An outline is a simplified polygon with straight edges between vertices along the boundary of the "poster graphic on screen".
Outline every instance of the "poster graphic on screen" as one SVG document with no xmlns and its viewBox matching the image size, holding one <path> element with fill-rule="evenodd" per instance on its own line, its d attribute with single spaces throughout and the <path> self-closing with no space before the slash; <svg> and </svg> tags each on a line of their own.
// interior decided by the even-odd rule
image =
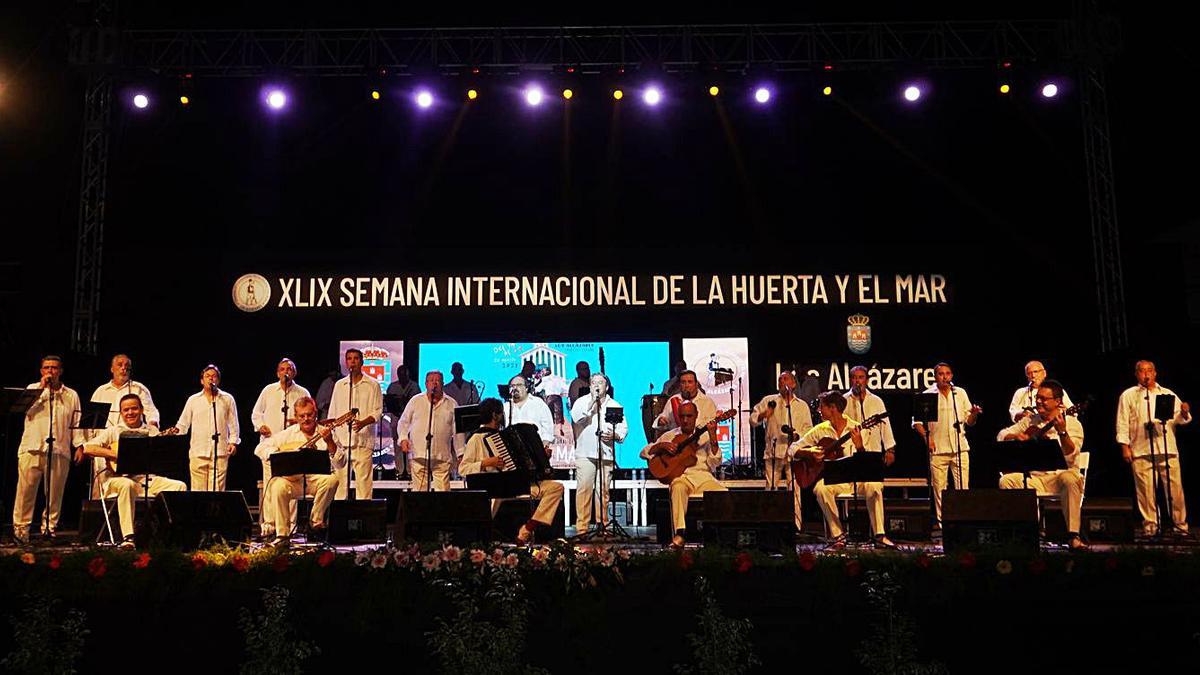
<svg viewBox="0 0 1200 675">
<path fill-rule="evenodd" d="M 571 405 L 582 395 L 588 395 L 588 388 L 578 374 L 600 373 L 599 353 L 602 348 L 605 356 L 605 372 L 612 386 L 611 396 L 623 409 L 629 435 L 616 446 L 616 460 L 618 468 L 644 468 L 645 464 L 638 455 L 647 441 L 640 409 L 643 393 L 657 391 L 668 377 L 668 342 L 569 342 L 511 343 L 424 343 L 419 346 L 419 364 L 422 371 L 439 370 L 448 374 L 453 363 L 461 363 L 464 368 L 463 379 L 472 382 L 484 397 L 500 397 L 500 386 L 506 393 L 509 380 L 524 370 L 528 373 L 532 392 L 547 403 L 555 423 L 555 433 L 551 463 L 555 468 L 574 468 L 575 429 L 571 423 Z"/>
<path fill-rule="evenodd" d="M 346 350 L 353 348 L 359 349 L 363 354 L 363 373 L 380 383 L 381 388 L 386 392 L 389 386 L 395 379 L 395 372 L 404 365 L 404 342 L 400 340 L 341 340 L 339 344 L 338 360 L 343 378 L 348 375 L 344 357 Z M 386 404 L 384 414 L 375 426 L 375 448 L 373 454 L 373 461 L 377 469 L 392 470 L 396 468 L 393 432 L 399 415 L 388 411 Z"/>
<path fill-rule="evenodd" d="M 749 399 L 750 386 L 748 363 L 748 338 L 686 338 L 682 341 L 684 361 L 689 369 L 696 372 L 700 386 L 714 402 L 719 412 L 740 406 L 738 416 L 721 424 L 718 428 L 718 437 L 724 460 L 737 464 L 747 464 L 751 462 L 751 451 L 748 409 L 752 403 Z"/>
</svg>

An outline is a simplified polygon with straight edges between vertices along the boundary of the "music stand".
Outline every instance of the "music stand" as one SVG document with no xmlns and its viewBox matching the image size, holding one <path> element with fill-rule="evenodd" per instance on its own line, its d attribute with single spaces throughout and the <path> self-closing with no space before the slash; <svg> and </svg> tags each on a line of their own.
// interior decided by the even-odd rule
<svg viewBox="0 0 1200 675">
<path fill-rule="evenodd" d="M 1053 471 L 1067 469 L 1065 457 L 1059 444 L 1051 439 L 1040 438 L 1035 440 L 1023 441 L 997 441 L 993 447 L 997 465 L 1002 473 L 1022 473 L 1024 477 L 1024 487 L 1028 489 L 1027 479 L 1030 473 L 1036 471 Z"/>
<path fill-rule="evenodd" d="M 600 437 L 604 423 L 612 425 L 614 434 L 613 463 L 613 472 L 616 470 L 615 426 L 624 420 L 624 408 L 617 406 L 605 406 L 603 422 L 597 424 L 597 453 L 599 461 L 596 488 L 599 492 L 601 507 L 597 529 L 593 531 L 576 534 L 572 541 L 587 542 L 599 539 L 609 541 L 614 540 L 629 541 L 633 538 L 614 517 L 610 519 L 606 518 L 608 506 L 611 502 L 604 499 L 604 488 L 603 447 Z"/>
<path fill-rule="evenodd" d="M 168 475 L 176 470 L 179 465 L 179 456 L 187 453 L 190 447 L 189 437 L 182 435 L 161 435 L 153 436 L 137 434 L 131 434 L 120 437 L 117 464 L 119 470 L 116 474 L 126 476 L 141 476 L 143 480 L 143 500 L 147 517 L 149 513 L 149 478 L 151 474 Z"/>
<path fill-rule="evenodd" d="M 30 407 L 40 398 L 42 389 L 33 389 L 5 387 L 0 389 L 0 411 L 7 417 L 11 415 L 25 415 Z M 6 468 L 9 462 L 5 460 L 0 467 L 0 485 L 6 484 Z M 5 509 L 2 497 L 0 497 L 0 512 L 7 513 L 12 513 Z"/>
<path fill-rule="evenodd" d="M 292 451 L 275 452 L 268 456 L 268 461 L 271 467 L 272 477 L 290 477 L 298 475 L 302 477 L 302 498 L 307 495 L 307 475 L 328 475 L 332 473 L 331 459 L 328 451 L 317 449 L 303 448 Z M 293 534 L 299 526 L 299 510 L 297 518 L 289 535 Z M 306 537 L 309 531 L 306 523 L 305 531 Z M 308 518 L 311 519 L 311 508 Z M 264 492 L 268 488 L 264 485 Z M 328 528 L 325 535 L 328 537 Z"/>
<path fill-rule="evenodd" d="M 931 430 L 930 424 L 938 419 L 938 394 L 934 392 L 922 392 L 914 395 L 913 404 L 913 419 L 923 424 L 927 434 L 923 441 L 927 455 L 927 472 L 929 495 L 929 501 L 931 522 L 940 527 L 940 523 L 937 516 L 934 489 L 932 458 L 933 451 L 929 447 Z"/>
<path fill-rule="evenodd" d="M 458 406 L 453 410 L 454 414 L 455 428 L 459 430 L 473 430 L 481 426 L 480 404 L 470 404 L 472 405 Z"/>
<path fill-rule="evenodd" d="M 81 403 L 81 410 L 78 424 L 71 427 L 72 429 L 92 431 L 102 430 L 107 427 L 111 411 L 111 405 L 105 402 L 87 401 Z M 116 543 L 113 535 L 108 511 L 105 505 L 103 490 L 96 490 L 95 482 L 96 474 L 93 461 L 93 469 L 88 472 L 89 478 L 87 482 L 89 499 L 94 492 L 99 495 L 101 507 L 109 537 L 110 545 Z"/>
<path fill-rule="evenodd" d="M 857 487 L 858 483 L 882 482 L 884 477 L 883 453 L 857 450 L 850 456 L 834 460 L 825 460 L 822 477 L 826 485 L 847 484 L 852 484 L 851 500 L 853 504 L 858 498 Z M 852 538 L 853 514 L 846 525 L 847 539 Z"/>
<path fill-rule="evenodd" d="M 1164 493 L 1168 512 L 1172 520 L 1172 533 L 1177 532 L 1172 504 L 1171 487 L 1171 473 L 1169 461 L 1169 455 L 1168 422 L 1175 418 L 1175 410 L 1176 396 L 1168 394 L 1157 394 L 1154 399 L 1154 419 L 1160 423 L 1161 429 L 1163 463 L 1166 476 Z M 1160 515 L 1158 526 L 1158 535 L 1162 535 L 1162 519 Z M 1155 463 L 1152 456 L 1152 476 L 1156 473 Z M 1157 490 L 1155 490 L 1155 499 L 1157 504 Z M 1153 427 L 1153 420 L 1147 425 Z"/>
</svg>

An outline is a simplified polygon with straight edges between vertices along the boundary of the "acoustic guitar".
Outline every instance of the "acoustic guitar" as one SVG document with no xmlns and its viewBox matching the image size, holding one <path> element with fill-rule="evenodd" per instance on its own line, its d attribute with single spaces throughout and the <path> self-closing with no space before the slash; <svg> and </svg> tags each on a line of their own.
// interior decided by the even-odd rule
<svg viewBox="0 0 1200 675">
<path fill-rule="evenodd" d="M 838 438 L 823 438 L 818 441 L 818 451 L 801 450 L 796 452 L 790 465 L 793 477 L 800 488 L 810 488 L 819 480 L 826 460 L 834 460 L 844 455 L 844 445 L 851 437 L 851 432 L 847 431 Z M 888 416 L 887 411 L 869 417 L 857 427 L 860 431 L 872 428 L 884 422 Z"/>
<path fill-rule="evenodd" d="M 731 409 L 724 412 L 703 426 L 699 426 L 692 434 L 678 433 L 673 438 L 659 441 L 648 450 L 651 457 L 647 460 L 651 474 L 661 482 L 668 485 L 697 462 L 698 439 L 706 432 L 708 423 L 719 423 L 733 417 L 737 414 L 736 410 Z M 709 441 L 715 444 L 715 438 Z"/>
</svg>

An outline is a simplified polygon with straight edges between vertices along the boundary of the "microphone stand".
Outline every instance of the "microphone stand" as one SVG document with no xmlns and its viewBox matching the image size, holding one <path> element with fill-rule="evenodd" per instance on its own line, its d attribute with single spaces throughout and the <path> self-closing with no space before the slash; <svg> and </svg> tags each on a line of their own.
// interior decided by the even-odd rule
<svg viewBox="0 0 1200 675">
<path fill-rule="evenodd" d="M 426 398 L 430 400 L 430 404 L 428 420 L 428 430 L 425 438 L 426 442 L 426 491 L 433 492 L 432 483 L 432 474 L 433 470 L 432 463 L 432 450 L 431 446 L 433 437 L 432 426 L 434 414 L 435 404 L 427 395 Z"/>
<path fill-rule="evenodd" d="M 950 388 L 955 420 L 954 427 L 956 443 L 957 468 L 956 489 L 959 490 L 966 489 L 962 482 L 962 449 L 961 445 L 962 435 L 961 423 L 959 417 L 957 409 L 957 400 L 956 389 L 951 381 Z"/>
<path fill-rule="evenodd" d="M 213 432 L 212 439 L 213 443 L 212 456 L 212 471 L 209 486 L 209 492 L 215 491 L 217 480 L 219 432 L 217 419 L 216 404 L 219 394 L 219 389 L 214 384 L 211 388 L 212 399 L 211 404 L 213 420 Z"/>
<path fill-rule="evenodd" d="M 1147 415 L 1148 420 L 1145 427 L 1150 448 L 1151 470 L 1151 486 L 1155 506 L 1156 524 L 1155 538 L 1161 538 L 1163 520 L 1160 506 L 1157 495 L 1158 494 L 1157 465 L 1154 437 L 1153 413 L 1150 400 L 1150 391 L 1146 387 L 1144 399 L 1146 403 Z M 1168 511 L 1170 511 L 1169 490 L 1167 491 Z"/>
<path fill-rule="evenodd" d="M 786 454 L 790 449 L 791 444 L 793 443 L 794 427 L 792 415 L 791 404 L 795 396 L 794 390 L 789 387 L 786 390 L 788 397 L 787 401 L 785 401 L 788 424 L 788 447 L 785 451 L 785 460 Z M 791 469 L 789 464 L 789 486 L 795 485 L 791 480 Z M 773 464 L 778 461 L 778 458 L 773 458 Z M 773 470 L 777 472 L 778 468 L 773 466 Z"/>
<path fill-rule="evenodd" d="M 351 497 L 350 488 L 351 471 L 353 467 L 354 461 L 353 453 L 354 449 L 354 431 L 355 416 L 353 416 L 347 421 L 348 443 L 349 448 L 348 451 L 346 471 L 346 486 L 347 500 L 356 500 L 357 494 Z M 354 381 L 354 374 L 352 370 L 348 376 L 348 411 L 356 410 L 353 405 Z"/>
<path fill-rule="evenodd" d="M 1172 534 L 1174 535 L 1178 530 L 1177 524 L 1175 520 L 1172 504 L 1171 485 L 1171 474 L 1169 450 L 1168 427 L 1167 428 L 1168 419 L 1160 418 L 1159 421 L 1162 428 L 1164 466 L 1166 475 L 1165 487 L 1166 507 L 1172 518 Z"/>
<path fill-rule="evenodd" d="M 46 439 L 47 447 L 46 491 L 45 518 L 45 531 L 48 538 L 51 532 L 50 523 L 50 511 L 52 506 L 53 478 L 54 435 L 54 391 L 52 387 L 47 387 L 48 397 L 49 419 L 48 434 Z"/>
</svg>

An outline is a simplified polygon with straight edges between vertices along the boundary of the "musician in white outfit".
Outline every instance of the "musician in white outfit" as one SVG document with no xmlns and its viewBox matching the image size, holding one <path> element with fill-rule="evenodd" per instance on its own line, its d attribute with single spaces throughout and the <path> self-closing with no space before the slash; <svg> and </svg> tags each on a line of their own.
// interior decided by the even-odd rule
<svg viewBox="0 0 1200 675">
<path fill-rule="evenodd" d="M 788 464 L 786 458 L 788 447 L 813 425 L 808 404 L 795 396 L 796 386 L 795 376 L 789 371 L 782 371 L 778 379 L 778 393 L 767 395 L 752 409 L 749 419 L 751 425 L 763 424 L 766 430 L 764 455 L 765 475 L 768 489 L 791 486 L 785 475 Z"/>
<path fill-rule="evenodd" d="M 698 426 L 704 426 L 718 415 L 717 405 L 706 394 L 702 392 L 695 371 L 685 370 L 679 374 L 679 392 L 670 397 L 666 403 L 661 414 L 656 418 L 653 428 L 659 432 L 679 426 L 676 417 L 678 407 L 683 403 L 690 401 L 696 405 L 698 412 Z"/>
<path fill-rule="evenodd" d="M 467 443 L 459 467 L 464 476 L 487 472 L 497 472 L 504 469 L 504 462 L 498 447 L 503 442 L 497 432 L 501 427 L 505 414 L 505 406 L 499 399 L 487 398 L 480 403 L 479 412 L 482 423 L 481 430 L 473 434 Z M 564 490 L 562 483 L 547 479 L 531 483 L 529 495 L 540 500 L 532 518 L 520 527 L 517 538 L 519 544 L 529 543 L 538 527 L 550 525 L 563 498 Z M 504 499 L 492 499 L 492 515 L 494 519 Z M 542 450 L 550 455 L 549 446 L 545 445 Z"/>
<path fill-rule="evenodd" d="M 363 372 L 363 355 L 360 350 L 352 348 L 345 351 L 344 361 L 349 374 L 335 383 L 328 413 L 329 417 L 336 419 L 354 409 L 359 412 L 352 422 L 339 425 L 334 432 L 336 441 L 340 447 L 347 449 L 351 466 L 339 468 L 334 474 L 339 478 L 336 499 L 346 499 L 348 495 L 348 480 L 346 472 L 352 470 L 354 475 L 356 499 L 371 499 L 373 490 L 373 451 L 376 443 L 375 424 L 382 418 L 383 408 L 382 389 L 380 383 Z"/>
<path fill-rule="evenodd" d="M 1135 369 L 1138 385 L 1125 390 L 1119 399 L 1116 424 L 1116 439 L 1121 448 L 1123 460 L 1132 467 L 1138 508 L 1142 518 L 1144 536 L 1154 536 L 1160 528 L 1156 501 L 1156 482 L 1168 493 L 1175 535 L 1188 535 L 1186 507 L 1182 485 L 1176 427 L 1192 422 L 1189 403 L 1183 401 L 1170 390 L 1158 384 L 1154 362 L 1142 360 L 1136 364 Z M 1154 419 L 1157 399 L 1161 396 L 1174 396 L 1174 413 L 1165 425 Z"/>
<path fill-rule="evenodd" d="M 265 386 L 255 403 L 251 416 L 252 424 L 259 434 L 261 442 L 271 437 L 273 433 L 281 431 L 294 423 L 294 407 L 298 400 L 312 397 L 307 389 L 295 382 L 297 371 L 295 363 L 289 358 L 283 358 L 277 364 L 277 382 Z M 264 538 L 273 536 L 275 532 L 273 525 L 275 521 L 271 503 L 266 497 L 266 489 L 271 480 L 270 463 L 264 459 L 262 463 L 262 495 L 260 517 L 261 534 Z"/>
<path fill-rule="evenodd" d="M 677 548 L 685 545 L 686 517 L 689 498 L 710 491 L 727 491 L 726 487 L 717 481 L 712 473 L 721 465 L 722 453 L 715 437 L 717 422 L 710 420 L 697 441 L 696 462 L 669 484 L 673 533 L 672 546 Z M 647 444 L 639 455 L 648 461 L 658 454 L 658 444 L 675 438 L 679 433 L 687 437 L 697 431 L 697 407 L 693 401 L 686 401 L 675 408 L 675 417 L 679 422 L 679 427 L 665 431 L 655 443 Z"/>
<path fill-rule="evenodd" d="M 121 420 L 118 401 L 127 394 L 136 394 L 142 403 L 147 424 L 157 428 L 160 424 L 160 413 L 154 404 L 149 389 L 143 384 L 131 379 L 132 360 L 126 354 L 117 354 L 112 359 L 110 365 L 112 379 L 96 388 L 91 397 L 90 401 L 110 403 L 110 410 L 108 421 L 108 427 L 117 426 Z"/>
<path fill-rule="evenodd" d="M 923 422 L 914 419 L 912 427 L 925 441 L 930 453 L 931 488 L 935 505 L 936 530 L 941 528 L 943 493 L 948 484 L 947 472 L 953 478 L 956 489 L 969 489 L 969 445 L 966 434 L 967 427 L 973 426 L 982 410 L 979 406 L 972 404 L 965 390 L 954 385 L 952 368 L 944 362 L 935 365 L 935 384 L 923 393 L 937 393 L 937 416 L 928 430 Z"/>
<path fill-rule="evenodd" d="M 1027 363 L 1024 370 L 1027 381 L 1027 385 L 1017 389 L 1012 396 L 1008 410 L 1010 419 L 1014 422 L 1037 413 L 1037 404 L 1036 397 L 1039 388 L 1047 376 L 1047 371 L 1042 362 L 1034 360 Z M 1069 408 L 1074 405 L 1064 389 L 1062 399 L 1062 403 L 1065 408 Z"/>
<path fill-rule="evenodd" d="M 599 522 L 606 524 L 608 519 L 607 508 L 609 488 L 611 483 L 614 464 L 614 442 L 624 442 L 628 432 L 627 419 L 623 414 L 619 423 L 606 422 L 607 409 L 623 407 L 608 395 L 608 384 L 604 374 L 592 374 L 589 394 L 577 399 L 571 410 L 574 434 L 577 490 L 576 501 L 576 529 L 579 534 L 586 532 L 593 515 L 594 502 L 599 512 Z M 595 490 L 598 473 L 602 469 L 604 479 L 598 496 Z M 596 432 L 600 428 L 599 447 Z"/>
<path fill-rule="evenodd" d="M 510 380 L 509 387 L 511 398 L 511 404 L 505 406 L 503 412 L 505 426 L 521 423 L 533 424 L 537 427 L 539 436 L 546 448 L 550 448 L 554 439 L 554 423 L 551 411 L 547 404 L 539 397 L 530 395 L 528 384 L 523 376 L 517 375 Z"/>
<path fill-rule="evenodd" d="M 443 373 L 435 370 L 426 373 L 424 394 L 410 399 L 399 421 L 398 430 L 401 451 L 408 454 L 411 471 L 411 489 L 415 491 L 449 491 L 451 461 L 462 446 L 461 437 L 457 434 L 454 416 L 456 401 L 443 393 Z"/>
<path fill-rule="evenodd" d="M 190 475 L 190 490 L 195 491 L 221 491 L 225 489 L 226 474 L 229 458 L 236 454 L 240 440 L 240 428 L 235 399 L 227 392 L 219 389 L 221 375 L 217 366 L 210 364 L 202 370 L 201 377 L 202 391 L 189 397 L 176 424 L 164 432 L 168 435 L 191 432 L 189 453 Z M 216 466 L 212 464 L 216 454 Z M 216 445 L 214 454 L 214 437 Z"/>
</svg>

